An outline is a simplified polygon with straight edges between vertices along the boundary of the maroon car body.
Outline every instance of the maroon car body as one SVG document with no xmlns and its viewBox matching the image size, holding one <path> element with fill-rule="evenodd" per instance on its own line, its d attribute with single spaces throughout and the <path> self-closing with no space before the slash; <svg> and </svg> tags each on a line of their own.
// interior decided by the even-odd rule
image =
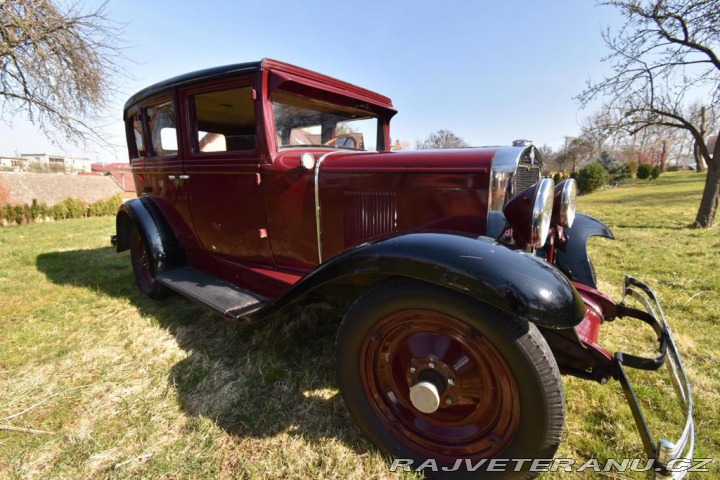
<svg viewBox="0 0 720 480">
<path fill-rule="evenodd" d="M 130 250 L 139 287 L 155 299 L 175 290 L 234 319 L 259 320 L 289 304 L 310 297 L 351 304 L 339 333 L 338 369 L 341 392 L 360 427 L 384 451 L 420 461 L 433 455 L 450 466 L 456 458 L 552 457 L 561 436 L 564 402 L 557 371 L 602 382 L 612 377 L 621 381 L 633 411 L 648 455 L 659 461 L 662 474 L 681 476 L 668 466 L 673 459 L 692 457 L 694 431 L 689 384 L 660 307 L 648 286 L 628 278 L 626 294 L 639 298 L 643 309 L 616 302 L 597 290 L 586 247 L 589 235 L 613 236 L 609 229 L 595 218 L 575 213 L 572 180 L 555 187 L 540 177 L 541 160 L 535 147 L 526 144 L 450 150 L 390 151 L 390 119 L 396 114 L 390 99 L 342 81 L 281 62 L 268 59 L 186 74 L 146 88 L 129 99 L 124 111 L 130 159 L 139 198 L 123 204 L 117 216 L 117 251 Z M 654 370 L 665 364 L 672 366 L 688 419 L 682 437 L 675 443 L 653 440 L 623 368 Z M 645 322 L 658 332 L 661 355 L 652 359 L 610 353 L 599 344 L 602 324 L 623 316 Z M 528 408 L 532 389 L 545 392 L 536 421 L 520 413 Z M 551 358 L 514 360 L 514 354 L 536 344 Z M 524 380 L 519 370 L 538 371 L 555 371 Z M 417 298 L 418 308 L 402 307 L 404 298 Z M 493 398 L 480 401 L 479 384 Z M 520 340 L 511 328 L 523 330 Z"/>
</svg>

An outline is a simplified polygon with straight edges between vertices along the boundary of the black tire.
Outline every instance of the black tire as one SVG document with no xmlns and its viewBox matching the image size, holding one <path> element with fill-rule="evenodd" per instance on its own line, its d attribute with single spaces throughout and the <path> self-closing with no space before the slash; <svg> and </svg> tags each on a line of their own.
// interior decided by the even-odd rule
<svg viewBox="0 0 720 480">
<path fill-rule="evenodd" d="M 157 300 L 165 298 L 172 292 L 167 287 L 157 282 L 155 277 L 157 265 L 142 235 L 134 224 L 131 233 L 131 243 L 130 247 L 131 255 L 131 262 L 138 287 L 149 297 Z"/>
<path fill-rule="evenodd" d="M 349 308 L 339 330 L 336 345 L 336 371 L 340 390 L 350 414 L 370 440 L 393 459 L 413 459 L 413 471 L 429 458 L 436 458 L 438 471 L 424 469 L 425 476 L 432 478 L 533 478 L 540 472 L 528 472 L 532 462 L 524 463 L 522 471 L 514 472 L 517 463 L 508 463 L 506 472 L 487 472 L 489 459 L 475 471 L 468 471 L 464 462 L 457 471 L 443 471 L 442 466 L 453 467 L 453 459 L 468 458 L 473 466 L 489 451 L 493 452 L 490 458 L 507 459 L 552 459 L 561 439 L 564 423 L 565 396 L 560 373 L 549 346 L 535 326 L 451 290 L 420 282 L 401 279 L 383 283 L 366 293 Z M 408 394 L 402 390 L 416 384 L 409 377 L 426 374 L 435 378 L 442 367 L 445 375 L 454 379 L 451 387 L 446 383 L 442 395 L 451 395 L 450 387 L 459 390 L 455 406 L 442 401 L 435 412 L 427 414 L 408 408 Z M 443 362 L 443 357 L 429 356 L 435 363 L 419 367 L 420 342 L 443 344 L 445 336 L 460 347 L 458 351 L 479 365 L 466 380 L 460 374 Z M 466 412 L 475 419 L 472 428 L 481 433 L 486 419 L 493 418 L 500 426 L 493 426 L 485 438 L 479 432 L 472 443 L 455 444 L 452 408 Z M 430 422 L 439 417 L 439 427 L 447 426 L 448 438 L 437 438 L 417 427 Z M 487 397 L 501 396 L 506 404 L 477 395 L 478 371 L 489 372 L 487 382 Z M 490 358 L 499 353 L 499 366 L 480 370 L 478 358 Z M 486 445 L 491 434 L 496 449 L 459 452 L 471 445 Z M 403 353 L 414 352 L 409 374 Z M 477 399 L 477 404 L 462 405 L 464 396 Z M 475 411 L 486 411 L 493 402 L 487 416 L 478 415 Z M 405 348 L 402 338 L 406 338 L 410 349 Z M 506 418 L 507 424 L 500 424 L 498 418 Z M 440 321 L 448 317 L 447 327 Z M 427 347 L 425 354 L 437 347 Z M 439 391 L 443 380 L 437 380 Z"/>
</svg>

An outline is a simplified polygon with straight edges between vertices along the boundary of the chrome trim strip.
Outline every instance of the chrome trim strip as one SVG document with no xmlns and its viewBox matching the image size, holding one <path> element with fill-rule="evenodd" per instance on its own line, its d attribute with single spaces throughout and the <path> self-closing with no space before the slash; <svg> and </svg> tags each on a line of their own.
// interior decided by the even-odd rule
<svg viewBox="0 0 720 480">
<path fill-rule="evenodd" d="M 343 154 L 368 153 L 365 151 L 349 151 L 341 150 L 339 151 L 331 151 L 321 156 L 316 163 L 314 171 L 314 189 L 316 217 L 316 227 L 318 250 L 318 260 L 320 264 L 323 262 L 322 250 L 321 223 L 321 213 L 319 193 L 319 180 L 320 168 L 324 160 L 329 156 L 335 154 Z"/>
</svg>

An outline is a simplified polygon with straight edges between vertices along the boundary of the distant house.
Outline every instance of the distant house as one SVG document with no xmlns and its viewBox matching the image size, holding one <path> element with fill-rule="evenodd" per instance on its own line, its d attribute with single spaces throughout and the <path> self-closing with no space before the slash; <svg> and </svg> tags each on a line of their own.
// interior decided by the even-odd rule
<svg viewBox="0 0 720 480">
<path fill-rule="evenodd" d="M 695 159 L 692 154 L 681 154 L 669 159 L 668 162 L 668 167 L 677 168 L 683 170 L 694 170 L 697 168 Z M 709 136 L 705 142 L 711 156 L 713 155 L 714 150 L 717 140 L 717 136 Z"/>
<path fill-rule="evenodd" d="M 27 160 L 20 157 L 0 156 L 0 171 L 21 171 L 23 164 L 27 162 Z"/>
<path fill-rule="evenodd" d="M 135 186 L 133 177 L 129 163 L 120 163 L 100 164 L 96 163 L 91 165 L 92 173 L 97 174 L 107 175 L 111 177 L 124 192 L 135 192 Z"/>
<path fill-rule="evenodd" d="M 87 158 L 73 157 L 58 155 L 53 155 L 46 153 L 28 153 L 14 156 L 8 156 L 0 157 L 0 164 L 1 170 L 20 172 L 47 173 L 58 173 L 77 174 L 83 172 L 90 172 L 92 161 Z"/>
</svg>

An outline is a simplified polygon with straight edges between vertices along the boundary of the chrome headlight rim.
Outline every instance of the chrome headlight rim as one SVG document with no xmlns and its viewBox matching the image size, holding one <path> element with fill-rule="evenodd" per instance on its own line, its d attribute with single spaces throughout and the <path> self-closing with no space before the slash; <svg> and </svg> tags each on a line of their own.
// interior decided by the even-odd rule
<svg viewBox="0 0 720 480">
<path fill-rule="evenodd" d="M 570 178 L 559 183 L 555 188 L 555 205 L 553 215 L 553 223 L 566 228 L 571 228 L 574 222 L 577 210 L 577 184 L 575 179 Z"/>
<path fill-rule="evenodd" d="M 530 244 L 534 247 L 539 248 L 543 247 L 547 240 L 552 222 L 555 192 L 554 191 L 554 182 L 548 178 L 541 180 L 538 186 L 533 203 L 531 223 L 531 239 Z"/>
</svg>

